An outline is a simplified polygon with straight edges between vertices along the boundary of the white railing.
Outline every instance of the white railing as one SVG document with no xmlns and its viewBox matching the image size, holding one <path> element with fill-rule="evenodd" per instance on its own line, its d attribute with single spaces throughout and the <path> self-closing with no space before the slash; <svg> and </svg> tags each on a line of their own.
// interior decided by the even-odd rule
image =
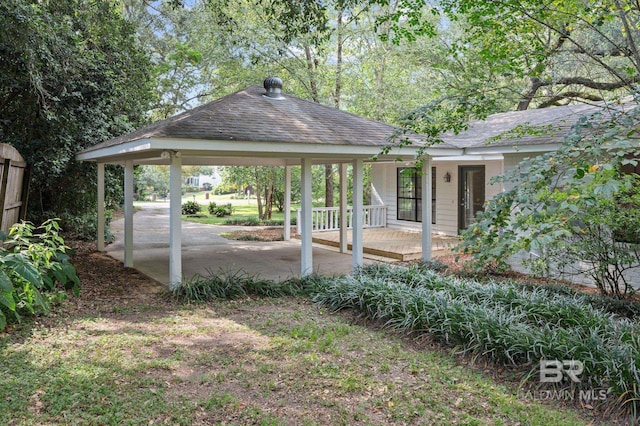
<svg viewBox="0 0 640 426">
<path fill-rule="evenodd" d="M 332 231 L 340 229 L 340 207 L 318 207 L 312 209 L 312 232 L 319 231 Z M 383 205 L 369 205 L 363 207 L 363 228 L 386 227 L 387 207 Z M 347 229 L 352 229 L 352 225 L 353 207 L 347 207 Z M 297 209 L 297 232 L 301 234 L 301 209 Z"/>
</svg>

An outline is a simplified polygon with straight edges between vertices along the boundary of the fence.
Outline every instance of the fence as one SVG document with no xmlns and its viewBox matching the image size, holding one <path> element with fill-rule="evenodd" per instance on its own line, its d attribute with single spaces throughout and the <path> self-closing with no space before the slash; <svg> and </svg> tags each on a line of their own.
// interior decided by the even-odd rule
<svg viewBox="0 0 640 426">
<path fill-rule="evenodd" d="M 312 231 L 331 231 L 340 229 L 340 207 L 319 207 L 312 209 Z M 383 205 L 369 205 L 363 207 L 363 228 L 386 227 L 387 207 Z M 353 207 L 347 207 L 347 229 L 352 229 L 352 225 Z M 301 234 L 301 210 L 297 209 L 297 232 Z"/>
<path fill-rule="evenodd" d="M 10 145 L 6 144 L 0 144 L 0 205 L 2 208 L 2 213 L 0 216 L 0 230 L 7 232 L 12 225 L 20 221 L 25 219 L 28 199 L 28 189 L 30 174 L 30 168 L 16 149 Z"/>
</svg>

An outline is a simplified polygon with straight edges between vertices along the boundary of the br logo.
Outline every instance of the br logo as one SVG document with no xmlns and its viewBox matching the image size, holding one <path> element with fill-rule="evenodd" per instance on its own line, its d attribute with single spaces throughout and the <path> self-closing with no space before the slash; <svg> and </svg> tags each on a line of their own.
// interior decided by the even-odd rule
<svg viewBox="0 0 640 426">
<path fill-rule="evenodd" d="M 584 367 L 582 361 L 572 360 L 540 360 L 540 383 L 557 383 L 561 382 L 563 378 L 567 377 L 574 383 L 580 383 L 580 375 L 582 374 Z"/>
</svg>

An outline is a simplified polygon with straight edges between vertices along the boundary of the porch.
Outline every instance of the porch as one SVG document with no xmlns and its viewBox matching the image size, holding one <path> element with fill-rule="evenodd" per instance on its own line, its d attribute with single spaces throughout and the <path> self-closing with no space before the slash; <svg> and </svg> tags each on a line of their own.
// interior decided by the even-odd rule
<svg viewBox="0 0 640 426">
<path fill-rule="evenodd" d="M 422 255 L 422 237 L 420 232 L 389 228 L 364 228 L 363 233 L 363 251 L 366 255 L 382 257 L 399 261 L 404 261 L 420 259 Z M 458 243 L 458 239 L 455 237 L 432 234 L 432 257 L 436 257 L 448 254 L 451 248 Z M 317 231 L 312 234 L 313 243 L 334 247 L 340 247 L 340 230 L 336 231 Z M 347 233 L 348 249 L 351 250 L 352 233 L 350 229 Z"/>
<path fill-rule="evenodd" d="M 363 226 L 363 253 L 401 261 L 415 260 L 422 258 L 422 232 L 391 228 L 387 228 L 387 205 L 365 205 L 362 210 Z M 341 224 L 340 207 L 313 207 L 311 212 L 312 220 L 312 242 L 333 247 L 340 247 L 341 234 L 340 230 Z M 456 237 L 432 234 L 432 256 L 440 256 L 448 253 L 449 249 L 459 243 Z M 349 205 L 346 209 L 346 250 L 352 250 L 352 226 L 353 208 Z M 297 212 L 297 233 L 301 235 L 301 211 L 300 208 Z"/>
</svg>

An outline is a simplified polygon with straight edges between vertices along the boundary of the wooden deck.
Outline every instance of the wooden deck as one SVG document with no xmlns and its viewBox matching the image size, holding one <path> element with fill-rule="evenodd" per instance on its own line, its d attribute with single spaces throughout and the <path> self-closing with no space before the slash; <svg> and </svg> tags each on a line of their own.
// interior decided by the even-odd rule
<svg viewBox="0 0 640 426">
<path fill-rule="evenodd" d="M 367 228 L 363 230 L 363 252 L 366 254 L 385 257 L 402 261 L 420 259 L 422 254 L 421 245 L 421 233 L 403 230 L 388 228 Z M 434 258 L 449 253 L 450 248 L 454 246 L 458 243 L 458 238 L 433 234 L 432 239 L 432 253 Z M 318 231 L 313 233 L 312 239 L 314 243 L 338 247 L 340 243 L 340 235 L 339 231 Z M 350 229 L 347 234 L 348 248 L 351 251 L 352 232 Z"/>
</svg>

